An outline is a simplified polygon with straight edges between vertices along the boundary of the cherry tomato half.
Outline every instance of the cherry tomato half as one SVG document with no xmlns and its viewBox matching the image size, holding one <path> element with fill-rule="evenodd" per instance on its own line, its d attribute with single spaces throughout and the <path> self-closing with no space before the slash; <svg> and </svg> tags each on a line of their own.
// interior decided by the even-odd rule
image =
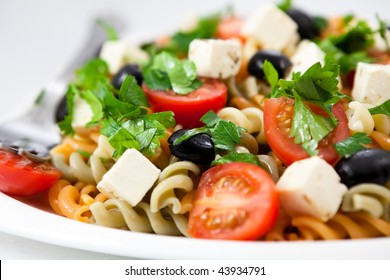
<svg viewBox="0 0 390 280">
<path fill-rule="evenodd" d="M 25 157 L 11 152 L 7 150 L 0 149 L 0 191 L 10 195 L 21 196 L 27 196 L 34 195 L 49 188 L 60 178 L 61 174 L 56 168 L 47 163 L 36 163 Z"/>
<path fill-rule="evenodd" d="M 212 110 L 216 112 L 224 107 L 227 101 L 227 87 L 223 82 L 217 79 L 201 79 L 203 83 L 201 87 L 190 93 L 185 95 L 181 95 L 177 94 L 172 91 L 150 90 L 144 83 L 142 87 L 151 105 L 152 110 L 156 112 L 170 111 L 174 112 L 177 124 L 181 124 L 185 128 L 192 128 L 205 125 L 200 122 L 200 118 L 209 111 Z"/>
<path fill-rule="evenodd" d="M 294 138 L 289 135 L 291 129 L 294 107 L 294 100 L 281 97 L 266 100 L 264 106 L 264 124 L 265 132 L 268 143 L 272 150 L 276 155 L 284 164 L 289 165 L 298 160 L 304 159 L 309 157 L 308 153 L 301 146 L 294 143 Z M 325 160 L 330 164 L 334 164 L 339 157 L 333 145 L 334 144 L 343 140 L 349 136 L 348 120 L 341 103 L 333 105 L 332 112 L 339 122 L 336 128 L 318 143 L 319 156 Z M 311 107 L 316 114 L 326 116 L 326 113 L 318 107 Z"/>
<path fill-rule="evenodd" d="M 278 196 L 275 184 L 267 172 L 258 166 L 246 163 L 235 162 L 216 166 L 209 169 L 202 176 L 194 200 L 194 207 L 189 216 L 189 234 L 194 237 L 199 238 L 234 240 L 254 240 L 258 239 L 268 232 L 274 224 L 277 218 L 278 212 Z"/>
<path fill-rule="evenodd" d="M 240 40 L 244 43 L 245 39 L 241 33 L 241 31 L 244 21 L 243 19 L 235 17 L 230 17 L 222 20 L 218 25 L 215 37 L 221 39 L 225 39 L 223 40 L 235 38 Z"/>
</svg>

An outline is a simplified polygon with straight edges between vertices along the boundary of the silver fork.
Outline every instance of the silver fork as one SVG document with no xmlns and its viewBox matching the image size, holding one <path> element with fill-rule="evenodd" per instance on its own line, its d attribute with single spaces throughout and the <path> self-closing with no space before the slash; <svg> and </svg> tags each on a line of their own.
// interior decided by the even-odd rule
<svg viewBox="0 0 390 280">
<path fill-rule="evenodd" d="M 106 32 L 98 25 L 97 20 L 93 24 L 88 37 L 78 54 L 57 78 L 48 84 L 44 89 L 39 99 L 32 105 L 30 109 L 14 119 L 8 120 L 0 124 L 0 142 L 11 142 L 21 140 L 26 140 L 48 147 L 52 146 L 60 142 L 60 137 L 55 118 L 55 114 L 61 100 L 64 96 L 69 82 L 72 78 L 74 71 L 81 66 L 88 60 L 96 56 L 102 44 L 107 38 Z M 116 16 L 112 15 L 106 15 L 96 18 L 103 21 L 114 28 L 120 34 L 124 29 L 126 23 Z"/>
</svg>

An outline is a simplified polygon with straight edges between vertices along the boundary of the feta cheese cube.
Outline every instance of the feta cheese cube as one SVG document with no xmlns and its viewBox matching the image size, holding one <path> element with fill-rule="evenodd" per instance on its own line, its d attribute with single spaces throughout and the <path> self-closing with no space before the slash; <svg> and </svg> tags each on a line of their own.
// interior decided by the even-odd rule
<svg viewBox="0 0 390 280">
<path fill-rule="evenodd" d="M 347 193 L 347 188 L 344 184 L 340 183 L 340 178 L 332 166 L 319 157 L 315 156 L 310 158 L 298 161 L 289 166 L 277 183 L 277 189 L 280 196 L 281 205 L 288 215 L 294 217 L 304 215 L 308 215 L 316 217 L 324 221 L 331 219 L 337 212 L 341 204 L 343 196 Z"/>
<path fill-rule="evenodd" d="M 92 120 L 93 116 L 93 112 L 91 107 L 88 102 L 77 94 L 76 94 L 73 99 L 73 103 L 72 124 L 72 128 L 79 134 L 85 134 L 83 133 L 87 131 L 86 125 Z"/>
<path fill-rule="evenodd" d="M 108 65 L 110 74 L 116 74 L 125 64 L 130 62 L 137 63 L 146 62 L 148 59 L 148 54 L 142 50 L 137 47 L 132 46 L 132 45 L 125 41 L 117 40 L 107 41 L 103 44 L 100 54 L 100 58 L 106 61 Z"/>
<path fill-rule="evenodd" d="M 352 95 L 353 99 L 362 103 L 367 103 L 376 106 L 381 104 L 389 99 L 390 99 L 390 65 L 369 64 L 360 62 L 357 67 L 354 84 L 352 91 Z"/>
<path fill-rule="evenodd" d="M 298 27 L 296 23 L 286 14 L 274 5 L 272 4 L 266 4 L 253 11 L 244 23 L 241 32 L 244 35 L 248 37 L 253 37 L 263 49 L 267 49 L 281 51 L 288 47 L 291 41 L 294 41 L 296 37 Z"/>
<path fill-rule="evenodd" d="M 240 42 L 232 39 L 230 40 L 208 39 L 195 39 L 190 44 L 188 58 L 196 64 L 197 75 L 205 77 L 226 79 L 237 74 L 241 65 L 241 59 L 242 47 Z"/>
<path fill-rule="evenodd" d="M 297 50 L 291 58 L 292 66 L 289 77 L 291 77 L 293 72 L 301 72 L 301 75 L 308 70 L 313 64 L 320 62 L 324 66 L 325 53 L 314 43 L 308 40 L 303 40 L 298 46 Z"/>
<path fill-rule="evenodd" d="M 102 180 L 97 185 L 97 187 L 101 192 L 109 197 L 118 198 L 128 202 L 130 205 L 135 206 L 140 202 L 146 194 L 153 186 L 160 174 L 162 172 L 157 168 L 145 157 L 141 153 L 135 149 L 127 149 L 110 170 L 104 175 Z"/>
</svg>

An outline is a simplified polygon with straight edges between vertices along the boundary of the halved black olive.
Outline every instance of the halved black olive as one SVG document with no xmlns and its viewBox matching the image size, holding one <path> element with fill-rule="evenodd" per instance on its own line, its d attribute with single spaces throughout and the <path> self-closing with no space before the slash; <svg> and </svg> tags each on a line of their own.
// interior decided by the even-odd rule
<svg viewBox="0 0 390 280">
<path fill-rule="evenodd" d="M 298 34 L 299 32 L 301 38 L 304 39 L 313 39 L 319 36 L 319 31 L 316 26 L 314 18 L 309 15 L 303 11 L 302 10 L 294 9 L 290 9 L 286 12 L 290 17 L 290 18 L 296 22 L 298 26 Z"/>
<path fill-rule="evenodd" d="M 182 129 L 175 132 L 169 137 L 168 141 L 171 153 L 181 160 L 185 160 L 190 161 L 194 163 L 201 164 L 210 164 L 215 158 L 215 151 L 213 142 L 210 135 L 206 133 L 201 133 L 194 136 L 176 145 L 172 144 L 187 131 L 186 129 Z"/>
<path fill-rule="evenodd" d="M 135 64 L 128 64 L 124 66 L 112 77 L 111 83 L 116 89 L 120 89 L 121 86 L 123 82 L 128 75 L 134 76 L 137 81 L 138 84 L 141 85 L 143 81 L 143 76 L 141 71 L 139 65 Z"/>
<path fill-rule="evenodd" d="M 248 64 L 247 71 L 248 69 L 249 74 L 259 79 L 265 80 L 265 77 L 263 67 L 265 60 L 269 60 L 278 72 L 280 78 L 284 78 L 292 64 L 291 63 L 288 57 L 277 51 L 265 50 L 267 51 L 260 51 L 255 54 L 250 60 Z"/>
<path fill-rule="evenodd" d="M 356 153 L 349 158 L 343 158 L 336 164 L 335 169 L 341 178 L 341 182 L 350 187 L 362 183 L 375 183 L 380 185 L 384 185 L 388 183 L 390 179 L 390 152 L 380 149 L 366 149 Z"/>
</svg>

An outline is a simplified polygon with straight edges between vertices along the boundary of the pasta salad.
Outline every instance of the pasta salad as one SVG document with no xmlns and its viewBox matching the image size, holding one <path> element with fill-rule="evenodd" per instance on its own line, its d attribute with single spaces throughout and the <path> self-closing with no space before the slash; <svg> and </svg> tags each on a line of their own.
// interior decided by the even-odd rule
<svg viewBox="0 0 390 280">
<path fill-rule="evenodd" d="M 107 39 L 97 56 L 76 71 L 57 116 L 62 142 L 51 148 L 49 158 L 42 159 L 29 153 L 21 153 L 13 147 L 0 147 L 0 191 L 10 195 L 28 197 L 40 194 L 55 213 L 82 222 L 138 232 L 212 239 L 275 241 L 353 239 L 390 236 L 390 82 L 390 32 L 387 23 L 379 17 L 373 22 L 350 15 L 326 17 L 315 16 L 294 7 L 290 0 L 277 5 L 263 4 L 244 17 L 237 16 L 231 8 L 196 19 L 176 32 L 136 46 L 119 38 L 111 27 L 100 23 L 107 32 Z"/>
</svg>

